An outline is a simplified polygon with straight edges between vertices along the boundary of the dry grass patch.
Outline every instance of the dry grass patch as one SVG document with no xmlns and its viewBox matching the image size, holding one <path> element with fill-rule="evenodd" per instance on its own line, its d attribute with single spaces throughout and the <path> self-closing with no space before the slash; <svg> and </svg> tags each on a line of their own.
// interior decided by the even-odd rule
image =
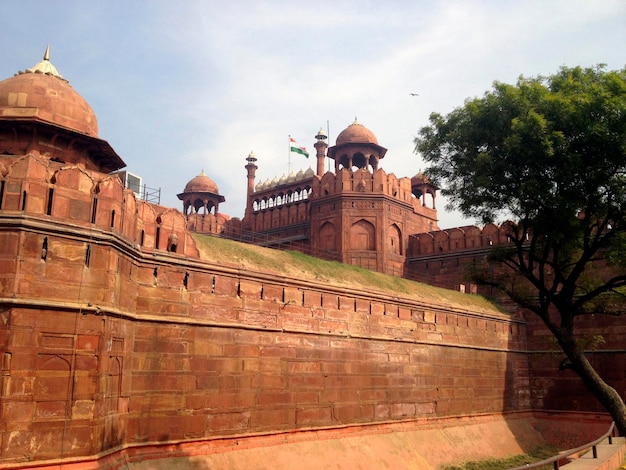
<svg viewBox="0 0 626 470">
<path fill-rule="evenodd" d="M 500 459 L 488 459 L 463 463 L 458 465 L 448 465 L 441 467 L 441 470 L 499 470 L 512 468 L 523 465 L 538 462 L 542 460 L 550 458 L 558 453 L 558 448 L 553 446 L 546 445 L 534 449 L 528 453 Z M 551 464 L 538 467 L 538 470 L 551 470 L 555 467 Z"/>
<path fill-rule="evenodd" d="M 301 280 L 312 280 L 336 286 L 378 291 L 390 295 L 396 295 L 418 299 L 429 302 L 443 303 L 459 308 L 490 312 L 502 312 L 495 305 L 480 296 L 466 294 L 451 290 L 439 288 L 345 264 L 324 260 L 293 251 L 283 251 L 211 236 L 194 234 L 195 239 L 202 259 L 234 267 L 242 267 L 252 271 L 276 274 Z"/>
</svg>

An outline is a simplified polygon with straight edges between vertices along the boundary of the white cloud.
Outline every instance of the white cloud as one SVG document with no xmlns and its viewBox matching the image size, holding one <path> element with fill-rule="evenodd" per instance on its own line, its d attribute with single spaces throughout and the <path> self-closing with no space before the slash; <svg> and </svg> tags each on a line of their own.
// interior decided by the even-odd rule
<svg viewBox="0 0 626 470">
<path fill-rule="evenodd" d="M 344 1 L 297 2 L 273 0 L 263 2 L 231 1 L 159 1 L 130 4 L 120 1 L 68 1 L 60 3 L 28 0 L 3 5 L 5 17 L 12 18 L 0 32 L 0 42 L 12 46 L 3 48 L 0 75 L 6 77 L 39 61 L 47 42 L 53 45 L 53 62 L 95 109 L 100 123 L 100 135 L 117 150 L 133 172 L 141 174 L 147 184 L 162 187 L 164 204 L 181 207 L 175 195 L 203 169 L 216 181 L 227 202 L 219 207 L 233 216 L 243 216 L 246 189 L 245 158 L 252 149 L 259 157 L 259 180 L 287 173 L 287 134 L 312 150 L 315 133 L 329 121 L 331 140 L 357 116 L 389 150 L 381 167 L 400 176 L 411 176 L 425 167 L 413 152 L 413 139 L 432 111 L 444 113 L 489 89 L 494 80 L 513 82 L 520 75 L 552 74 L 562 65 L 593 65 L 602 61 L 614 69 L 625 66 L 620 46 L 625 43 L 626 4 L 622 1 L 423 1 L 362 2 Z M 438 204 L 442 227 L 468 223 L 444 211 L 441 199 Z M 294 155 L 291 160 L 295 170 L 315 164 Z"/>
</svg>

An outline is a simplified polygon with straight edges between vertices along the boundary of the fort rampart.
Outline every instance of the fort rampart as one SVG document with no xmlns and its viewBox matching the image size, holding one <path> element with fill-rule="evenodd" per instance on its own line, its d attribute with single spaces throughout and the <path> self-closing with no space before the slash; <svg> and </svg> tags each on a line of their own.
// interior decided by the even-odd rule
<svg viewBox="0 0 626 470">
<path fill-rule="evenodd" d="M 572 392 L 559 402 L 559 393 L 575 383 L 571 375 L 560 375 L 540 324 L 491 309 L 455 303 L 437 297 L 417 298 L 359 287 L 333 285 L 323 280 L 306 280 L 203 259 L 181 213 L 136 199 L 115 177 L 30 155 L 0 159 L 0 341 L 2 357 L 2 403 L 0 419 L 0 467 L 6 468 L 105 455 L 125 447 L 265 435 L 302 430 L 326 430 L 344 426 L 371 426 L 551 408 L 589 410 L 589 398 Z M 623 390 L 625 368 L 610 369 L 612 363 L 623 364 L 623 330 L 606 325 L 614 333 L 601 370 L 612 370 L 611 382 Z"/>
<path fill-rule="evenodd" d="M 491 287 L 474 285 L 470 272 L 477 266 L 487 266 L 492 275 L 497 275 L 502 268 L 488 263 L 487 258 L 493 246 L 509 244 L 507 224 L 500 226 L 489 224 L 483 227 L 468 226 L 410 236 L 407 273 L 410 278 L 445 288 L 484 295 L 491 298 L 497 294 Z M 598 402 L 583 385 L 579 377 L 565 366 L 564 355 L 560 353 L 552 335 L 538 317 L 530 313 L 519 310 L 518 314 L 526 320 L 528 360 L 530 377 L 532 408 L 540 410 L 603 411 Z M 623 317 L 604 315 L 577 317 L 575 326 L 577 334 L 582 344 L 586 344 L 588 358 L 600 375 L 622 395 L 626 392 L 626 328 Z M 509 302 L 508 309 L 513 310 L 515 306 Z M 501 303 L 508 300 L 500 298 Z"/>
<path fill-rule="evenodd" d="M 530 408 L 525 323 L 495 311 L 477 311 L 380 292 L 341 287 L 212 263 L 166 250 L 143 250 L 120 232 L 4 210 L 0 217 L 0 259 L 3 264 L 0 338 L 3 348 L 1 464 L 92 455 L 130 444 L 224 437 L 302 429 L 322 429 L 340 425 L 379 423 Z"/>
</svg>

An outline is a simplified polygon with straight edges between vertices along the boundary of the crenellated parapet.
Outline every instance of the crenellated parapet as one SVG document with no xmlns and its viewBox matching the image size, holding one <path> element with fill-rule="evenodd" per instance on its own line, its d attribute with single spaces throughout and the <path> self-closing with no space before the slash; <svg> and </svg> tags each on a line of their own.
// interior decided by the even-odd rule
<svg viewBox="0 0 626 470">
<path fill-rule="evenodd" d="M 28 218 L 41 218 L 59 223 L 107 233 L 119 238 L 123 242 L 134 246 L 143 251 L 163 250 L 187 256 L 197 256 L 195 245 L 187 230 L 185 217 L 179 211 L 154 204 L 138 199 L 133 191 L 125 188 L 117 176 L 86 169 L 81 165 L 60 163 L 38 155 L 0 155 L 0 215 L 14 220 Z"/>
<path fill-rule="evenodd" d="M 487 249 L 492 246 L 511 242 L 509 235 L 510 231 L 508 222 L 499 226 L 492 224 L 488 224 L 481 228 L 474 226 L 467 226 L 452 228 L 444 230 L 413 234 L 410 236 L 409 247 L 409 257 L 418 257 L 432 255 L 454 253 L 465 250 L 478 250 L 483 248 Z"/>
<path fill-rule="evenodd" d="M 510 222 L 506 222 L 501 225 L 488 224 L 481 228 L 474 226 L 466 226 L 431 232 L 412 234 L 409 238 L 409 242 L 407 258 L 407 277 L 441 287 L 486 295 L 492 295 L 492 289 L 485 287 L 481 287 L 475 284 L 471 274 L 473 268 L 486 260 L 493 247 L 499 245 L 505 245 L 511 242 L 509 235 L 511 231 Z"/>
<path fill-rule="evenodd" d="M 434 204 L 437 186 L 421 173 L 410 179 L 386 172 L 378 165 L 386 153 L 371 131 L 356 121 L 338 135 L 335 146 L 327 148 L 323 131 L 318 132 L 316 145 L 318 169 L 317 175 L 312 169 L 257 183 L 250 192 L 256 170 L 256 157 L 248 157 L 247 162 L 249 190 L 246 211 L 242 226 L 246 241 L 299 250 L 317 256 L 400 276 L 405 272 L 409 234 L 426 232 L 437 229 L 437 212 Z M 325 157 L 335 161 L 335 169 L 322 174 Z"/>
</svg>

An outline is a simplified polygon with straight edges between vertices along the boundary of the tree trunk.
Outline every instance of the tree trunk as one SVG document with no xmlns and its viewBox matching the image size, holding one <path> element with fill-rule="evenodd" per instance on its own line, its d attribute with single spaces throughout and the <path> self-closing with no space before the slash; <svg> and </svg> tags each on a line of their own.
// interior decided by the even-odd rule
<svg viewBox="0 0 626 470">
<path fill-rule="evenodd" d="M 623 399 L 614 388 L 609 385 L 603 380 L 590 363 L 584 353 L 575 342 L 576 341 L 567 341 L 568 345 L 563 348 L 565 353 L 570 361 L 573 369 L 579 376 L 590 391 L 610 414 L 621 436 L 626 436 L 626 406 Z"/>
</svg>

